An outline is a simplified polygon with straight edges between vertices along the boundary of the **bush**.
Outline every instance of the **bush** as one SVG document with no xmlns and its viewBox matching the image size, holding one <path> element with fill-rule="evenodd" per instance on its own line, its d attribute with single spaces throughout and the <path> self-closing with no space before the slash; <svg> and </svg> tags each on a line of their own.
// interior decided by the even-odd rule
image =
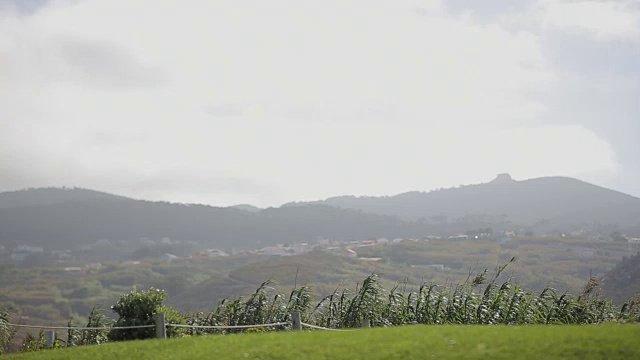
<svg viewBox="0 0 640 360">
<path fill-rule="evenodd" d="M 155 325 L 154 315 L 158 313 L 164 313 L 166 322 L 174 324 L 184 323 L 182 317 L 179 311 L 163 305 L 163 302 L 166 298 L 166 292 L 162 290 L 151 288 L 147 292 L 143 291 L 139 292 L 134 288 L 129 294 L 122 295 L 116 304 L 110 308 L 119 316 L 114 325 L 116 327 L 120 327 L 150 325 Z M 116 341 L 140 339 L 146 339 L 155 337 L 155 328 L 139 328 L 135 329 L 115 329 L 110 331 L 107 338 L 112 341 Z M 167 336 L 172 337 L 176 337 L 182 333 L 176 328 L 169 327 L 167 331 Z"/>
</svg>

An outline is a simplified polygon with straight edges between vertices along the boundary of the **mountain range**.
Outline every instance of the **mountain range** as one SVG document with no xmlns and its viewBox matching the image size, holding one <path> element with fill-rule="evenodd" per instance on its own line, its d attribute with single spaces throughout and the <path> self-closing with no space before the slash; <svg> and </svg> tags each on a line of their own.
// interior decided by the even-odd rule
<svg viewBox="0 0 640 360">
<path fill-rule="evenodd" d="M 394 196 L 372 197 L 339 196 L 320 201 L 305 203 L 289 203 L 284 206 L 299 206 L 313 204 L 331 205 L 338 208 L 355 209 L 371 213 L 394 216 L 410 221 L 430 221 L 435 223 L 479 215 L 486 218 L 505 219 L 514 224 L 542 228 L 563 230 L 588 227 L 595 225 L 608 225 L 624 229 L 640 225 L 640 198 L 587 183 L 576 179 L 564 177 L 546 177 L 520 181 L 513 180 L 509 174 L 500 174 L 496 179 L 488 183 L 428 192 L 408 192 Z"/>
<path fill-rule="evenodd" d="M 314 241 L 320 238 L 347 240 L 388 237 L 421 237 L 431 234 L 447 235 L 491 226 L 496 231 L 527 229 L 542 233 L 580 230 L 601 231 L 640 231 L 640 198 L 635 197 L 570 178 L 552 177 L 516 181 L 504 173 L 495 180 L 488 183 L 427 192 L 412 192 L 386 197 L 368 197 L 340 196 L 314 202 L 286 204 L 278 208 L 259 209 L 250 205 L 223 207 L 138 200 L 91 190 L 74 188 L 42 188 L 0 193 L 0 245 L 12 247 L 21 244 L 39 245 L 51 249 L 73 248 L 104 240 L 130 242 L 143 238 L 156 239 L 168 238 L 175 240 L 225 248 L 247 249 L 281 243 L 294 243 Z"/>
<path fill-rule="evenodd" d="M 20 244 L 38 245 L 50 249 L 68 249 L 107 240 L 111 243 L 124 243 L 137 241 L 144 238 L 155 240 L 168 238 L 173 241 L 186 242 L 229 249 L 247 249 L 282 243 L 313 241 L 320 237 L 342 240 L 350 240 L 382 236 L 391 237 L 408 237 L 426 233 L 426 226 L 384 215 L 370 214 L 355 210 L 334 208 L 326 205 L 311 205 L 295 208 L 271 208 L 259 211 L 247 211 L 233 207 L 225 208 L 202 205 L 169 203 L 137 200 L 90 190 L 71 188 L 45 188 L 0 193 L 0 245 L 13 246 Z"/>
</svg>

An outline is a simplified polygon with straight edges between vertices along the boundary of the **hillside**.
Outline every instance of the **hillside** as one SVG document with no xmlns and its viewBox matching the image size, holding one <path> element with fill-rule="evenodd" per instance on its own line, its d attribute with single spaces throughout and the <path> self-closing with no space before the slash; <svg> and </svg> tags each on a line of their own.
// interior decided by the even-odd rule
<svg viewBox="0 0 640 360">
<path fill-rule="evenodd" d="M 501 174 L 498 178 L 488 183 L 464 186 L 429 192 L 410 192 L 388 197 L 364 197 L 344 196 L 334 197 L 314 203 L 400 217 L 406 220 L 420 220 L 436 225 L 480 216 L 493 223 L 507 222 L 524 226 L 535 226 L 538 231 L 551 231 L 555 229 L 566 231 L 595 227 L 605 227 L 627 229 L 634 231 L 640 223 L 640 198 L 635 197 L 570 178 L 562 177 L 549 177 L 518 181 L 514 180 L 507 174 Z M 287 206 L 305 205 L 309 203 L 291 203 Z"/>
<path fill-rule="evenodd" d="M 630 300 L 635 295 L 640 294 L 640 251 L 635 255 L 625 257 L 610 271 L 605 275 L 602 281 L 602 288 L 606 296 L 610 298 L 616 303 L 620 305 Z M 639 297 L 634 301 L 640 301 Z"/>
<path fill-rule="evenodd" d="M 227 208 L 136 200 L 93 190 L 73 188 L 49 188 L 0 193 L 0 244 L 10 248 L 22 244 L 37 245 L 52 249 L 80 247 L 107 240 L 112 244 L 126 244 L 146 238 L 157 241 L 164 238 L 198 247 L 213 246 L 228 249 L 248 249 L 280 243 L 312 242 L 320 238 L 347 240 L 372 238 L 421 237 L 431 234 L 448 235 L 490 227 L 495 231 L 526 229 L 539 233 L 556 233 L 580 230 L 592 231 L 606 237 L 615 230 L 634 235 L 640 234 L 640 199 L 570 178 L 553 177 L 516 181 L 504 173 L 492 182 L 429 192 L 410 192 L 388 197 L 364 197 L 342 196 L 311 203 L 293 203 L 277 208 L 259 209 L 246 205 Z"/>
<path fill-rule="evenodd" d="M 427 233 L 427 226 L 399 220 L 390 216 L 369 214 L 349 209 L 339 209 L 324 205 L 311 205 L 295 208 L 270 208 L 256 213 L 238 209 L 134 200 L 82 189 L 33 189 L 17 192 L 0 194 L 0 244 L 11 247 L 21 244 L 38 245 L 50 249 L 72 248 L 107 240 L 112 244 L 124 244 L 144 238 L 155 240 L 168 238 L 173 241 L 226 248 L 247 249 L 280 243 L 297 243 L 315 240 L 319 237 L 327 237 L 338 240 L 360 239 L 380 236 L 397 237 L 422 236 Z"/>
</svg>

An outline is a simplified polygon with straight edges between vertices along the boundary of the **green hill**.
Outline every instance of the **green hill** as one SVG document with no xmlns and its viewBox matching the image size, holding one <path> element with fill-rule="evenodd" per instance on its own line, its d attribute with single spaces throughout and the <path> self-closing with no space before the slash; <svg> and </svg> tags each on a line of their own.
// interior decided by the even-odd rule
<svg viewBox="0 0 640 360">
<path fill-rule="evenodd" d="M 56 350 L 50 350 L 10 356 L 9 359 L 23 360 L 88 359 L 94 360 L 105 359 L 242 359 L 386 359 L 510 359 L 631 359 L 640 358 L 640 349 L 637 345 L 637 340 L 640 336 L 640 326 L 609 324 L 582 326 L 414 326 L 358 330 L 347 332 L 328 332 L 316 331 L 244 334 L 157 340 L 134 341 Z"/>
</svg>

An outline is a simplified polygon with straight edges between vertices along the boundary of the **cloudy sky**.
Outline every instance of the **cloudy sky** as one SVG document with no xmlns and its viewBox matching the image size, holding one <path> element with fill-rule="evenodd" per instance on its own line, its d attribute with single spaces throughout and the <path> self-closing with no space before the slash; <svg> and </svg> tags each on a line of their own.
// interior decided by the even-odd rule
<svg viewBox="0 0 640 360">
<path fill-rule="evenodd" d="M 191 0 L 0 0 L 0 191 L 43 186 L 79 186 L 147 199 L 227 205 L 247 203 L 274 207 L 288 201 L 318 199 L 341 194 L 384 195 L 490 181 L 497 173 L 508 172 L 517 179 L 556 175 L 572 176 L 640 197 L 640 1 L 458 0 L 269 0 Z"/>
</svg>

